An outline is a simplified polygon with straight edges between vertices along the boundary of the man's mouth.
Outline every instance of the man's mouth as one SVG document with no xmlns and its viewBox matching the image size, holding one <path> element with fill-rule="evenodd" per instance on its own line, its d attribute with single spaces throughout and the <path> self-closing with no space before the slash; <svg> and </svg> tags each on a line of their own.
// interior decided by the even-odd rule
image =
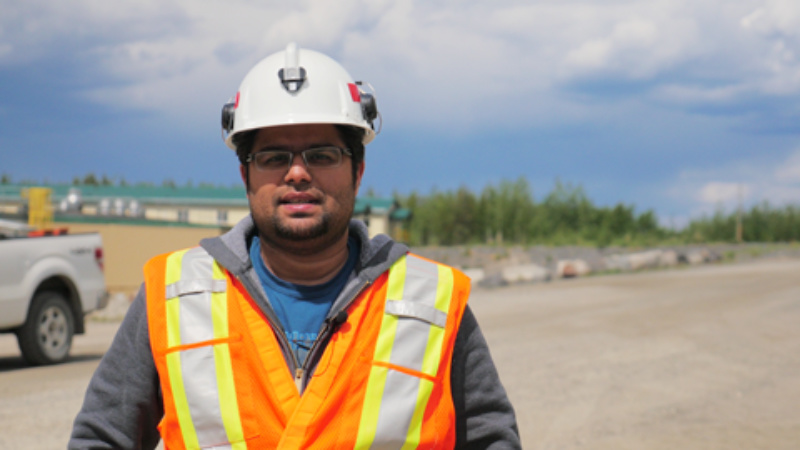
<svg viewBox="0 0 800 450">
<path fill-rule="evenodd" d="M 306 214 L 311 212 L 317 205 L 321 204 L 321 201 L 312 195 L 300 194 L 289 194 L 282 197 L 279 202 L 279 206 L 293 214 Z"/>
<path fill-rule="evenodd" d="M 279 203 L 282 204 L 292 205 L 295 204 L 317 204 L 321 203 L 315 198 L 297 198 L 294 197 L 290 198 L 285 198 L 281 199 Z"/>
</svg>

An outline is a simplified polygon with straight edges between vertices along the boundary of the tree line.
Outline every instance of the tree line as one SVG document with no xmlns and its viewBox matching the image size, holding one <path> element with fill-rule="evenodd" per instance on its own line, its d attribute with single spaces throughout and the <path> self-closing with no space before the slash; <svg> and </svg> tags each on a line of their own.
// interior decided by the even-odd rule
<svg viewBox="0 0 800 450">
<path fill-rule="evenodd" d="M 428 196 L 415 191 L 407 195 L 394 194 L 398 203 L 411 211 L 411 219 L 405 228 L 408 243 L 416 246 L 441 245 L 490 244 L 618 246 L 644 246 L 715 242 L 791 242 L 800 240 L 800 210 L 797 206 L 773 207 L 764 202 L 747 211 L 726 213 L 721 210 L 712 216 L 696 218 L 682 229 L 676 230 L 661 226 L 654 210 L 637 212 L 634 206 L 621 203 L 610 207 L 594 205 L 581 185 L 576 186 L 557 181 L 553 189 L 539 202 L 534 199 L 530 185 L 523 177 L 514 181 L 504 180 L 496 185 L 487 185 L 478 195 L 465 187 L 452 191 L 433 190 Z"/>
<path fill-rule="evenodd" d="M 599 207 L 590 200 L 582 187 L 556 182 L 554 189 L 538 203 L 534 200 L 531 189 L 526 179 L 520 178 L 515 181 L 503 180 L 497 185 L 488 185 L 478 195 L 463 186 L 455 191 L 434 191 L 427 196 L 414 192 L 408 195 L 395 195 L 400 205 L 411 210 L 412 218 L 407 228 L 409 244 L 417 245 L 502 244 L 593 245 L 599 246 L 640 244 L 647 245 L 664 239 L 671 233 L 659 226 L 656 214 L 651 209 L 638 214 L 633 206 L 620 203 L 612 207 Z"/>
<path fill-rule="evenodd" d="M 774 206 L 765 201 L 746 210 L 729 213 L 719 210 L 710 217 L 705 217 L 692 221 L 682 232 L 683 237 L 688 241 L 697 242 L 734 242 L 740 240 L 746 242 L 795 242 L 800 241 L 800 207 L 796 205 Z"/>
</svg>

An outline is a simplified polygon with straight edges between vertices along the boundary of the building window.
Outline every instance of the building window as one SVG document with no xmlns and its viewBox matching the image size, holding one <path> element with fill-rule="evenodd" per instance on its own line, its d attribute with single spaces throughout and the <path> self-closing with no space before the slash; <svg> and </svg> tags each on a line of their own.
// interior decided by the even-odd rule
<svg viewBox="0 0 800 450">
<path fill-rule="evenodd" d="M 185 209 L 180 209 L 182 210 L 178 210 L 178 222 L 188 222 L 189 217 L 189 211 Z"/>
<path fill-rule="evenodd" d="M 223 225 L 227 224 L 228 222 L 228 211 L 226 210 L 218 210 L 217 213 L 217 220 L 218 224 Z"/>
</svg>

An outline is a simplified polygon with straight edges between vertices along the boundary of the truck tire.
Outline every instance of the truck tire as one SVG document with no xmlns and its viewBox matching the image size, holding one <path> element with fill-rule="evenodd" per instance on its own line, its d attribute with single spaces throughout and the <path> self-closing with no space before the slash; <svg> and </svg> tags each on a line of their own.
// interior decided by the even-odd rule
<svg viewBox="0 0 800 450">
<path fill-rule="evenodd" d="M 67 301 L 61 293 L 54 291 L 44 291 L 36 294 L 33 299 L 28 317 L 25 323 L 17 332 L 18 344 L 24 359 L 31 365 L 45 365 L 59 363 L 65 361 L 69 355 L 74 333 L 74 317 Z"/>
</svg>

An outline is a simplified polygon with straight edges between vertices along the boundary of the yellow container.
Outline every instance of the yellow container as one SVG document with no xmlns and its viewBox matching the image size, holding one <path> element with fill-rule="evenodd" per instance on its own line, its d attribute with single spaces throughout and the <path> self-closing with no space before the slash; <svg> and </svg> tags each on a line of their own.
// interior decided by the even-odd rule
<svg viewBox="0 0 800 450">
<path fill-rule="evenodd" d="M 52 225 L 53 219 L 53 207 L 51 201 L 52 189 L 41 187 L 31 187 L 22 191 L 22 197 L 28 199 L 28 224 L 38 229 L 47 229 Z"/>
</svg>

